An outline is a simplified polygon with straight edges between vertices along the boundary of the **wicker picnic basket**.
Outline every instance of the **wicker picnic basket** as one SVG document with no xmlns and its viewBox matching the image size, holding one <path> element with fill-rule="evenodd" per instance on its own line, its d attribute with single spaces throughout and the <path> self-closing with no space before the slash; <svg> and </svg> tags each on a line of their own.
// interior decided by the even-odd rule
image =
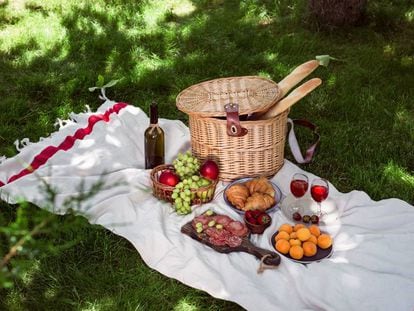
<svg viewBox="0 0 414 311">
<path fill-rule="evenodd" d="M 287 123 L 288 110 L 281 113 L 269 119 L 252 121 L 247 119 L 249 115 L 266 111 L 280 99 L 281 95 L 278 84 L 271 80 L 256 76 L 242 76 L 216 79 L 200 83 L 189 87 L 181 92 L 176 99 L 177 108 L 189 115 L 189 125 L 191 136 L 191 143 L 192 153 L 202 161 L 209 157 L 218 163 L 220 170 L 219 180 L 229 181 L 242 177 L 265 176 L 270 177 L 277 173 L 284 164 L 284 152 Z M 229 103 L 236 103 L 232 107 L 238 109 L 237 118 L 229 113 Z"/>
</svg>

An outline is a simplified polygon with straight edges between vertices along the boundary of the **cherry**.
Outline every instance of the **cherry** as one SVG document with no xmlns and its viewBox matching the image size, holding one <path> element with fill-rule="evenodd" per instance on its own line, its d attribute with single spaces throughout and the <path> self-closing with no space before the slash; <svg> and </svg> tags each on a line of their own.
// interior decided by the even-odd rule
<svg viewBox="0 0 414 311">
<path fill-rule="evenodd" d="M 302 219 L 303 222 L 305 223 L 309 223 L 311 220 L 311 216 L 307 215 L 304 215 Z"/>
<path fill-rule="evenodd" d="M 302 217 L 299 212 L 295 212 L 294 214 L 293 212 L 292 218 L 293 216 L 293 220 L 298 221 L 299 221 L 303 218 Z"/>
<path fill-rule="evenodd" d="M 314 224 L 318 224 L 319 222 L 319 217 L 316 215 L 312 215 L 311 218 L 311 222 Z"/>
</svg>

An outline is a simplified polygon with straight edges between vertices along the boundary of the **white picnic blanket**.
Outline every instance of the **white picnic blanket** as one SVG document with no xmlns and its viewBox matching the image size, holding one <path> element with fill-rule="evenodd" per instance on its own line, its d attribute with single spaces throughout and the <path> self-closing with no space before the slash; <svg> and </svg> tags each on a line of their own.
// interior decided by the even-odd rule
<svg viewBox="0 0 414 311">
<path fill-rule="evenodd" d="M 320 262 L 307 265 L 298 264 L 283 258 L 278 268 L 257 275 L 258 259 L 246 253 L 220 254 L 180 233 L 181 226 L 208 208 L 240 220 L 239 215 L 227 207 L 220 193 L 225 186 L 220 182 L 215 199 L 185 217 L 174 214 L 169 204 L 152 197 L 149 170 L 144 170 L 143 149 L 143 133 L 148 124 L 148 119 L 145 113 L 139 108 L 107 100 L 95 113 L 89 112 L 73 115 L 57 132 L 37 143 L 28 143 L 17 156 L 5 160 L 0 166 L 0 194 L 2 199 L 11 203 L 23 198 L 42 207 L 46 207 L 45 196 L 40 190 L 42 178 L 58 190 L 57 200 L 52 211 L 56 213 L 65 213 L 64 201 L 80 191 L 79 186 L 83 181 L 84 190 L 103 178 L 106 186 L 96 195 L 84 202 L 77 211 L 86 217 L 91 223 L 98 224 L 127 239 L 132 243 L 148 266 L 189 286 L 203 290 L 216 297 L 235 302 L 249 310 L 414 310 L 414 207 L 398 199 L 389 199 L 376 202 L 363 192 L 340 193 L 330 184 L 330 199 L 325 203 L 332 216 L 322 229 L 334 236 L 334 251 L 331 257 Z M 166 161 L 170 162 L 178 152 L 189 149 L 189 130 L 181 121 L 160 119 L 166 134 Z M 258 246 L 272 250 L 270 236 L 280 224 L 289 221 L 279 209 L 272 214 L 273 220 L 272 226 L 262 236 L 252 235 L 252 242 Z M 289 181 L 294 172 L 303 172 L 313 179 L 313 175 L 304 171 L 286 160 L 283 168 L 273 179 L 286 196 L 289 192 Z M 23 171 L 30 164 L 32 169 Z"/>
</svg>

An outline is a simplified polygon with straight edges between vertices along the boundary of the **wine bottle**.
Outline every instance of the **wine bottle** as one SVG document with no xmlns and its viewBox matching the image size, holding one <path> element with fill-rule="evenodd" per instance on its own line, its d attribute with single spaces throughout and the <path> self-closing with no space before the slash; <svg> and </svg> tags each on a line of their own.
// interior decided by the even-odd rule
<svg viewBox="0 0 414 311">
<path fill-rule="evenodd" d="M 164 132 L 158 123 L 158 109 L 157 105 L 154 101 L 150 107 L 150 125 L 146 130 L 144 135 L 145 153 L 145 169 L 151 169 L 159 165 L 164 164 L 165 160 L 165 143 Z"/>
</svg>

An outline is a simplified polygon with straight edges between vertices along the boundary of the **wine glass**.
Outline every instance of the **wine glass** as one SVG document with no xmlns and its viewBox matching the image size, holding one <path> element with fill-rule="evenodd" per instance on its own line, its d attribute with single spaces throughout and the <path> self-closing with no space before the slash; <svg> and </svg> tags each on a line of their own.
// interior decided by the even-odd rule
<svg viewBox="0 0 414 311">
<path fill-rule="evenodd" d="M 325 179 L 321 179 L 320 178 L 313 180 L 311 186 L 311 195 L 314 201 L 315 200 L 318 204 L 318 216 L 320 217 L 322 216 L 321 203 L 323 201 L 328 197 L 329 191 L 329 187 L 328 183 Z"/>
<path fill-rule="evenodd" d="M 298 203 L 298 199 L 305 195 L 306 191 L 307 193 L 309 183 L 308 178 L 305 174 L 297 173 L 293 175 L 293 176 L 290 183 L 290 188 L 291 192 L 296 199 L 295 200 L 291 205 L 292 215 L 300 209 L 300 205 Z"/>
</svg>

